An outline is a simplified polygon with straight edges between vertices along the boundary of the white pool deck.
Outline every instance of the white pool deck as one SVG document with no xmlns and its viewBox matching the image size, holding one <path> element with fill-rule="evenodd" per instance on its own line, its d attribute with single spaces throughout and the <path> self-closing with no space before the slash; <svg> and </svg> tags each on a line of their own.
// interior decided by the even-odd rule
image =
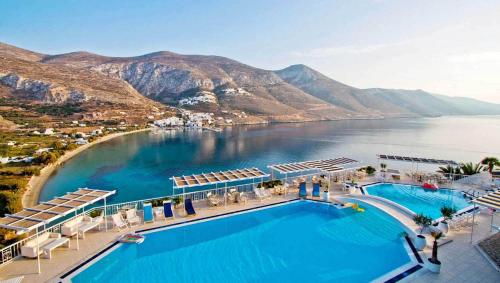
<svg viewBox="0 0 500 283">
<path fill-rule="evenodd" d="M 188 221 L 257 207 L 294 199 L 296 195 L 276 196 L 270 199 L 260 201 L 252 199 L 245 204 L 232 204 L 225 207 L 215 208 L 207 208 L 204 202 L 198 202 L 194 204 L 198 215 L 194 217 L 184 217 L 180 211 L 174 210 L 176 218 L 168 221 L 162 220 L 146 224 L 138 225 L 119 232 L 115 229 L 87 232 L 85 239 L 79 241 L 79 250 L 76 250 L 76 240 L 71 238 L 71 248 L 59 248 L 53 251 L 52 259 L 41 259 L 41 274 L 37 273 L 36 260 L 20 258 L 0 269 L 0 280 L 8 279 L 19 276 L 24 276 L 23 282 L 59 282 L 59 277 L 65 273 L 108 246 L 115 241 L 117 237 L 128 232 Z M 439 258 L 442 263 L 441 274 L 435 274 L 423 269 L 399 282 L 500 282 L 500 273 L 483 257 L 474 244 L 470 244 L 470 229 L 457 232 L 453 231 L 446 237 L 454 241 L 439 247 Z M 481 213 L 476 219 L 475 234 L 473 243 L 490 235 L 490 216 Z M 393 208 L 385 207 L 379 203 L 371 203 L 397 218 L 411 229 L 417 228 L 409 218 Z M 430 256 L 430 249 L 426 249 L 422 254 L 422 258 Z M 331 201 L 341 193 L 336 189 L 337 193 L 331 196 Z"/>
</svg>

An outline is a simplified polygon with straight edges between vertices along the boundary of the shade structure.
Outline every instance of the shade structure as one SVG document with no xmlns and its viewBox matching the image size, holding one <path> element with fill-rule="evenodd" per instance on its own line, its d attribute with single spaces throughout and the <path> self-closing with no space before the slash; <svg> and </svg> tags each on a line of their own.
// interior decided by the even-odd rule
<svg viewBox="0 0 500 283">
<path fill-rule="evenodd" d="M 473 200 L 472 202 L 485 207 L 497 210 L 500 210 L 500 192 L 491 192 Z"/>
<path fill-rule="evenodd" d="M 340 158 L 308 161 L 288 163 L 278 164 L 267 166 L 272 170 L 279 172 L 281 174 L 287 174 L 296 173 L 313 170 L 317 170 L 325 172 L 331 172 L 342 171 L 348 169 L 353 169 L 356 167 L 361 167 L 360 162 L 350 158 L 342 157 Z"/>
<path fill-rule="evenodd" d="M 85 188 L 81 188 L 76 191 L 72 192 L 60 197 L 57 197 L 47 202 L 42 202 L 34 207 L 26 208 L 19 212 L 14 214 L 9 214 L 0 219 L 0 227 L 16 231 L 17 234 L 23 234 L 35 230 L 36 232 L 38 273 L 41 273 L 39 249 L 38 237 L 39 233 L 38 228 L 46 225 L 71 213 L 77 214 L 78 209 L 81 209 L 87 206 L 102 200 L 106 202 L 106 198 L 116 193 L 116 190 L 109 191 Z M 78 234 L 76 238 L 78 250 Z M 106 220 L 106 215 L 103 216 Z"/>
<path fill-rule="evenodd" d="M 459 164 L 458 162 L 451 160 L 436 159 L 430 158 L 414 157 L 404 156 L 392 155 L 380 154 L 376 156 L 381 159 L 397 161 L 408 162 L 423 163 L 441 165 L 449 165 L 458 166 Z"/>
<path fill-rule="evenodd" d="M 185 188 L 201 186 L 221 184 L 231 182 L 235 182 L 255 179 L 269 177 L 269 175 L 257 168 L 247 168 L 243 169 L 240 169 L 223 171 L 207 173 L 197 174 L 185 176 L 172 177 L 173 183 L 173 188 Z"/>
<path fill-rule="evenodd" d="M 55 198 L 47 202 L 42 202 L 34 207 L 26 208 L 19 212 L 14 214 L 9 214 L 2 218 L 0 218 L 0 227 L 8 229 L 14 230 L 19 234 L 25 233 L 36 229 L 47 224 L 87 206 L 104 199 L 116 193 L 116 191 L 109 191 L 83 188 L 81 188 L 76 191 L 69 193 L 63 196 Z"/>
<path fill-rule="evenodd" d="M 490 227 L 493 227 L 493 218 L 495 214 L 495 210 L 496 211 L 500 210 L 500 191 L 495 191 L 497 192 L 492 192 L 484 195 L 473 200 L 471 201 L 476 205 L 486 207 L 492 210 Z M 473 214 L 472 224 L 471 229 L 471 237 L 470 242 L 472 243 L 473 236 L 474 230 L 474 222 L 475 214 Z"/>
</svg>

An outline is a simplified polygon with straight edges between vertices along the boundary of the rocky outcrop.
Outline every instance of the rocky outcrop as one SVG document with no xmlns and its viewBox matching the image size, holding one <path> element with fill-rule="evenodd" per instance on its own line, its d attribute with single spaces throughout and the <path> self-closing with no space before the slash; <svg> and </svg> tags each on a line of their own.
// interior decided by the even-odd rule
<svg viewBox="0 0 500 283">
<path fill-rule="evenodd" d="M 81 91 L 68 89 L 62 86 L 43 81 L 25 78 L 13 73 L 5 74 L 0 73 L 0 84 L 11 88 L 23 94 L 23 98 L 33 99 L 48 103 L 66 103 L 85 102 L 91 98 Z"/>
</svg>

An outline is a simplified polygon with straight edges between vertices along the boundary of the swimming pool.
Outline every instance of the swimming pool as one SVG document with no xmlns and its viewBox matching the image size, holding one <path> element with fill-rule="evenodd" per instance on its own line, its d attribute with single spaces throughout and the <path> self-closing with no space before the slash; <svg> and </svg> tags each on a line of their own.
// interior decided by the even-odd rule
<svg viewBox="0 0 500 283">
<path fill-rule="evenodd" d="M 403 228 L 394 218 L 371 206 L 363 205 L 365 212 L 356 212 L 350 208 L 338 209 L 331 205 L 306 201 L 299 201 L 286 204 L 188 225 L 173 227 L 158 231 L 147 233 L 144 243 L 137 245 L 121 244 L 69 279 L 76 282 L 206 282 L 367 282 L 409 264 L 413 265 L 401 235 Z"/>
<path fill-rule="evenodd" d="M 422 187 L 418 186 L 403 184 L 382 183 L 368 186 L 365 186 L 366 191 L 371 195 L 382 197 L 401 205 L 411 210 L 416 213 L 421 213 L 434 219 L 437 219 L 441 217 L 440 209 L 444 206 L 449 206 L 453 207 L 458 211 L 471 205 L 469 201 L 463 197 L 461 193 L 457 191 L 448 189 L 440 189 L 436 191 L 423 189 Z"/>
</svg>

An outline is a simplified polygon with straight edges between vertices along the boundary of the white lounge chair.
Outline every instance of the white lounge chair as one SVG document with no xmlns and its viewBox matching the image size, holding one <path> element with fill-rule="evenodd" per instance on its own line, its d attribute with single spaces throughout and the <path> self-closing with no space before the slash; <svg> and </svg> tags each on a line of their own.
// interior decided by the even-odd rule
<svg viewBox="0 0 500 283">
<path fill-rule="evenodd" d="M 207 192 L 207 197 L 208 205 L 212 207 L 217 206 L 219 206 L 223 204 L 224 200 L 217 195 L 213 194 L 210 191 L 208 194 Z"/>
<path fill-rule="evenodd" d="M 55 248 L 66 244 L 69 248 L 69 239 L 61 236 L 61 234 L 57 233 L 50 233 L 48 232 L 38 235 L 38 243 L 39 249 L 37 254 L 37 241 L 36 237 L 33 239 L 26 242 L 21 248 L 21 255 L 25 257 L 31 258 L 35 258 L 44 252 L 44 249 L 49 250 L 47 255 L 50 259 L 50 252 Z"/>
<path fill-rule="evenodd" d="M 77 234 L 79 226 L 80 226 L 83 220 L 84 216 L 82 215 L 80 215 L 64 223 L 61 227 L 61 234 L 68 237 L 71 237 Z"/>
<path fill-rule="evenodd" d="M 261 188 L 260 187 L 261 193 L 261 194 L 267 198 L 273 197 L 272 196 L 271 191 L 267 189 Z"/>
<path fill-rule="evenodd" d="M 122 213 L 115 213 L 117 214 L 113 214 L 112 217 L 113 225 L 117 227 L 119 231 L 120 230 L 121 230 L 128 227 L 129 225 L 123 218 L 121 214 Z"/>
<path fill-rule="evenodd" d="M 43 256 L 44 257 L 50 259 L 51 259 L 51 255 L 52 251 L 53 250 L 58 247 L 63 246 L 69 248 L 70 246 L 70 239 L 65 237 L 61 237 L 45 245 L 41 248 Z"/>
<path fill-rule="evenodd" d="M 104 219 L 102 216 L 100 216 L 93 218 L 89 216 L 84 216 L 83 219 L 78 228 L 78 234 L 80 238 L 84 239 L 85 233 L 86 232 L 91 230 L 97 227 L 100 231 L 100 226 Z"/>
<path fill-rule="evenodd" d="M 126 219 L 130 226 L 138 224 L 140 224 L 141 220 L 137 213 L 136 209 L 134 208 L 135 209 L 130 209 L 126 211 Z"/>
</svg>

